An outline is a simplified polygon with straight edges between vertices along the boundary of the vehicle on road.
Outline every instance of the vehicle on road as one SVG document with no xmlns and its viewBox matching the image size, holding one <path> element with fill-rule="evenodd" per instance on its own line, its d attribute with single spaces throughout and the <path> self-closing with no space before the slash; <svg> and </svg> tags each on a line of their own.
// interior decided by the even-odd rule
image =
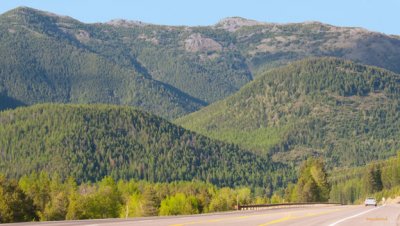
<svg viewBox="0 0 400 226">
<path fill-rule="evenodd" d="M 364 203 L 366 207 L 367 206 L 372 205 L 373 206 L 377 206 L 377 202 L 375 198 L 367 198 Z"/>
</svg>

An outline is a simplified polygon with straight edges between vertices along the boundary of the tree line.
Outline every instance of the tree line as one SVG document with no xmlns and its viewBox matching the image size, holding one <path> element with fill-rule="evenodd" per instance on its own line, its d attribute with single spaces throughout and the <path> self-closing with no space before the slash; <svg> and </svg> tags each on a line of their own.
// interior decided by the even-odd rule
<svg viewBox="0 0 400 226">
<path fill-rule="evenodd" d="M 179 181 L 167 183 L 157 183 L 140 180 L 114 180 L 110 175 L 95 183 L 89 182 L 78 184 L 76 178 L 70 177 L 63 180 L 57 173 L 51 175 L 44 171 L 23 176 L 17 181 L 0 175 L 0 222 L 41 221 L 88 219 L 139 217 L 145 216 L 191 214 L 195 214 L 231 210 L 237 205 L 291 202 L 325 202 L 329 193 L 329 184 L 322 160 L 309 159 L 302 166 L 297 184 L 289 186 L 286 190 L 269 195 L 260 188 L 252 189 L 248 187 L 218 187 L 210 183 L 198 181 Z"/>
<path fill-rule="evenodd" d="M 58 174 L 50 175 L 44 171 L 21 177 L 18 181 L 14 179 L 9 179 L 0 175 L 0 222 L 42 221 L 88 219 L 138 217 L 145 216 L 189 214 L 206 213 L 210 212 L 232 210 L 238 204 L 278 202 L 282 200 L 275 197 L 271 200 L 266 196 L 256 196 L 248 187 L 240 187 L 236 188 L 224 187 L 220 188 L 209 183 L 197 181 L 180 181 L 168 183 L 154 183 L 141 180 L 117 181 L 108 175 L 95 184 L 90 182 L 78 184 L 76 179 L 72 177 L 62 180 Z"/>
</svg>

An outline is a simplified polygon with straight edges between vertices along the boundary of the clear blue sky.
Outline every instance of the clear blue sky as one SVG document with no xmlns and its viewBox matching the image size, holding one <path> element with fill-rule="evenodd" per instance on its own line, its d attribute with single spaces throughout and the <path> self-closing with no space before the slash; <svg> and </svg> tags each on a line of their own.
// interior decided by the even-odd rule
<svg viewBox="0 0 400 226">
<path fill-rule="evenodd" d="M 103 22 L 118 18 L 141 21 L 158 24 L 173 25 L 211 25 L 223 18 L 231 16 L 239 16 L 266 22 L 275 22 L 280 23 L 310 21 L 319 21 L 339 26 L 352 26 L 363 27 L 373 31 L 377 31 L 389 34 L 400 34 L 400 0 L 244 0 L 240 1 L 235 0 L 139 0 L 0 0 L 0 14 L 18 6 L 27 6 L 73 17 L 84 22 Z"/>
</svg>

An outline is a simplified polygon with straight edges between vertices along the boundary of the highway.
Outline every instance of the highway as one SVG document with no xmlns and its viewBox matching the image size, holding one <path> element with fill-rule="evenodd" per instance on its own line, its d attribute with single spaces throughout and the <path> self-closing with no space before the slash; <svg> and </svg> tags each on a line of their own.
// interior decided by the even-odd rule
<svg viewBox="0 0 400 226">
<path fill-rule="evenodd" d="M 184 216 L 160 217 L 156 217 L 129 219 L 113 219 L 72 221 L 27 223 L 8 224 L 15 226 L 105 226 L 109 225 L 122 226 L 132 225 L 137 226 L 200 226 L 206 225 L 211 226 L 215 225 L 218 226 L 228 225 L 233 226 L 244 226 L 251 225 L 258 226 L 277 225 L 310 226 L 314 225 L 319 226 L 355 226 L 400 225 L 400 221 L 399 217 L 400 211 L 400 204 L 390 204 L 376 207 L 352 206 L 317 206 L 261 210 L 253 211 L 240 211 L 198 215 Z"/>
</svg>

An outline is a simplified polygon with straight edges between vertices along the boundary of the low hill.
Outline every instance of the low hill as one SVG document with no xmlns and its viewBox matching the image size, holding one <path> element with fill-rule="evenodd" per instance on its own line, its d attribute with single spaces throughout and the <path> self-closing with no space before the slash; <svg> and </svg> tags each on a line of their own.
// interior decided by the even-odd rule
<svg viewBox="0 0 400 226">
<path fill-rule="evenodd" d="M 195 180 L 207 181 L 220 186 L 226 186 L 279 187 L 289 179 L 285 175 L 290 175 L 291 169 L 281 164 L 274 164 L 268 158 L 260 157 L 251 152 L 239 148 L 235 145 L 219 142 L 183 129 L 159 117 L 128 107 L 122 107 L 103 105 L 37 105 L 29 107 L 23 107 L 12 110 L 0 112 L 0 171 L 6 175 L 15 178 L 34 172 L 42 170 L 52 173 L 56 172 L 62 177 L 73 176 L 80 181 L 97 181 L 106 175 L 110 175 L 117 179 L 142 179 L 154 182 L 166 182 L 180 180 Z"/>
<path fill-rule="evenodd" d="M 399 111 L 400 89 L 400 75 L 378 68 L 357 64 L 352 62 L 334 58 L 314 58 L 291 63 L 286 66 L 270 70 L 244 87 L 238 92 L 230 97 L 175 121 L 186 128 L 214 138 L 238 144 L 243 147 L 251 149 L 258 153 L 267 153 L 273 156 L 274 161 L 289 162 L 295 162 L 303 159 L 310 155 L 321 155 L 327 158 L 328 165 L 335 166 L 361 165 L 372 160 L 384 158 L 394 155 L 400 146 L 398 139 L 400 132 L 400 115 Z"/>
</svg>

